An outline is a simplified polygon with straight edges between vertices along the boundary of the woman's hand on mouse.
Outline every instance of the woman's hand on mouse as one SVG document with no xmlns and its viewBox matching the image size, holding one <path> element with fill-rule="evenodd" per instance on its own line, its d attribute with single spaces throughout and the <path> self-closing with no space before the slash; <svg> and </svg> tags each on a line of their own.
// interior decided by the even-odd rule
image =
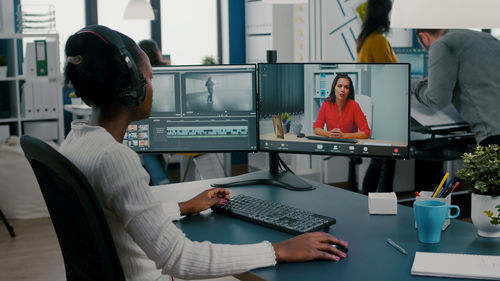
<svg viewBox="0 0 500 281">
<path fill-rule="evenodd" d="M 275 252 L 277 262 L 300 262 L 318 259 L 337 261 L 347 256 L 346 254 L 333 246 L 331 244 L 335 244 L 347 247 L 347 242 L 343 241 L 324 232 L 314 232 L 300 235 L 295 237 L 278 243 L 274 243 L 273 245 Z"/>
<path fill-rule="evenodd" d="M 195 215 L 215 205 L 221 205 L 226 204 L 229 197 L 229 191 L 225 189 L 218 187 L 208 189 L 202 192 L 196 196 L 189 200 L 184 202 L 180 202 L 179 205 L 181 215 Z"/>
</svg>

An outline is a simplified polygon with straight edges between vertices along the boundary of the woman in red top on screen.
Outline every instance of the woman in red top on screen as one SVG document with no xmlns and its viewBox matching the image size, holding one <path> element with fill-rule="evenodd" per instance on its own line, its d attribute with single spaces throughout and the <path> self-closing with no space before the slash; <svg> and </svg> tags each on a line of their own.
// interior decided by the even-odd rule
<svg viewBox="0 0 500 281">
<path fill-rule="evenodd" d="M 358 103 L 354 101 L 354 89 L 351 78 L 346 73 L 338 73 L 333 82 L 329 97 L 323 102 L 318 113 L 317 118 L 314 124 L 314 134 L 334 138 L 366 139 L 370 137 L 370 131 L 365 114 L 362 111 Z M 326 130 L 323 128 L 326 122 Z"/>
</svg>

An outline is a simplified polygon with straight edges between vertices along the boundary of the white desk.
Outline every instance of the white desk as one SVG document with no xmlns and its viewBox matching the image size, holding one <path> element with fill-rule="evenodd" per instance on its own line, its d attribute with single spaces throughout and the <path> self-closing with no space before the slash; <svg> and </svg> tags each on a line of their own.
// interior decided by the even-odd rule
<svg viewBox="0 0 500 281">
<path fill-rule="evenodd" d="M 84 104 L 77 105 L 71 104 L 65 104 L 63 109 L 73 114 L 73 120 L 78 119 L 80 119 L 77 117 L 83 117 L 84 119 L 88 119 L 92 112 L 92 108 Z"/>
</svg>

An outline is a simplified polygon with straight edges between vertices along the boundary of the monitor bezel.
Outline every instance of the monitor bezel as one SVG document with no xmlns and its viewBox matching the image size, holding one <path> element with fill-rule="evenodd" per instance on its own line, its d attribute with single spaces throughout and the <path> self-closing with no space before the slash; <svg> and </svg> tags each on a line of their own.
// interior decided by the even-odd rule
<svg viewBox="0 0 500 281">
<path fill-rule="evenodd" d="M 260 107 L 260 95 L 262 94 L 260 90 L 260 65 L 279 64 L 284 64 L 282 65 L 291 64 L 316 65 L 332 65 L 336 64 L 351 65 L 407 65 L 408 69 L 408 74 L 407 78 L 408 82 L 408 102 L 407 106 L 408 112 L 408 120 L 407 145 L 404 154 L 400 155 L 375 154 L 365 154 L 336 152 L 335 153 L 326 151 L 322 152 L 311 151 L 291 150 L 263 149 L 261 144 L 260 123 L 260 110 L 257 111 L 258 116 L 257 120 L 258 136 L 257 146 L 259 152 L 278 153 L 303 154 L 312 155 L 344 156 L 352 157 L 375 158 L 405 159 L 409 159 L 411 155 L 410 150 L 411 145 L 410 140 L 410 133 L 411 129 L 410 125 L 411 107 L 411 63 L 369 63 L 347 62 L 289 62 L 267 63 L 257 63 L 257 83 L 258 87 L 257 92 L 258 110 Z M 334 143 L 337 145 L 344 147 L 355 145 L 356 146 L 362 146 L 362 144 Z"/>
</svg>

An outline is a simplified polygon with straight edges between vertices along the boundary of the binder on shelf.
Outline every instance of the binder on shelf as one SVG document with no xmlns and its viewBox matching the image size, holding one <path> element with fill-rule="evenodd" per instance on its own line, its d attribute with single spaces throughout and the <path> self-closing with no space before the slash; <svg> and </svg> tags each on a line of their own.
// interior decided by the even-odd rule
<svg viewBox="0 0 500 281">
<path fill-rule="evenodd" d="M 33 117 L 37 118 L 41 118 L 45 117 L 44 114 L 44 110 L 43 95 L 41 87 L 42 82 L 32 82 L 33 86 L 33 101 L 34 115 Z"/>
<path fill-rule="evenodd" d="M 56 56 L 57 52 L 56 42 L 52 41 L 38 40 L 40 41 L 29 42 L 26 44 L 26 48 L 25 55 L 23 63 L 23 74 L 27 80 L 40 80 L 45 81 L 49 78 L 57 76 L 58 66 L 58 60 Z M 45 62 L 39 59 L 45 56 Z M 38 72 L 44 72 L 44 75 L 39 75 Z M 37 44 L 41 41 L 45 44 Z M 38 67 L 43 67 L 43 71 Z M 40 48 L 37 46 L 40 45 Z"/>
<path fill-rule="evenodd" d="M 22 89 L 21 108 L 22 112 L 22 116 L 25 118 L 33 118 L 34 116 L 34 104 L 33 87 L 33 83 L 27 82 L 23 84 Z"/>
<path fill-rule="evenodd" d="M 35 47 L 36 69 L 36 75 L 39 76 L 48 76 L 47 52 L 47 42 L 44 40 L 36 40 L 34 41 Z"/>
<path fill-rule="evenodd" d="M 45 117 L 51 117 L 49 118 L 57 117 L 58 99 L 58 86 L 57 82 L 53 81 L 48 81 L 50 82 L 46 82 L 42 83 L 42 88 L 41 86 L 42 92 L 42 98 L 44 114 Z"/>
</svg>

